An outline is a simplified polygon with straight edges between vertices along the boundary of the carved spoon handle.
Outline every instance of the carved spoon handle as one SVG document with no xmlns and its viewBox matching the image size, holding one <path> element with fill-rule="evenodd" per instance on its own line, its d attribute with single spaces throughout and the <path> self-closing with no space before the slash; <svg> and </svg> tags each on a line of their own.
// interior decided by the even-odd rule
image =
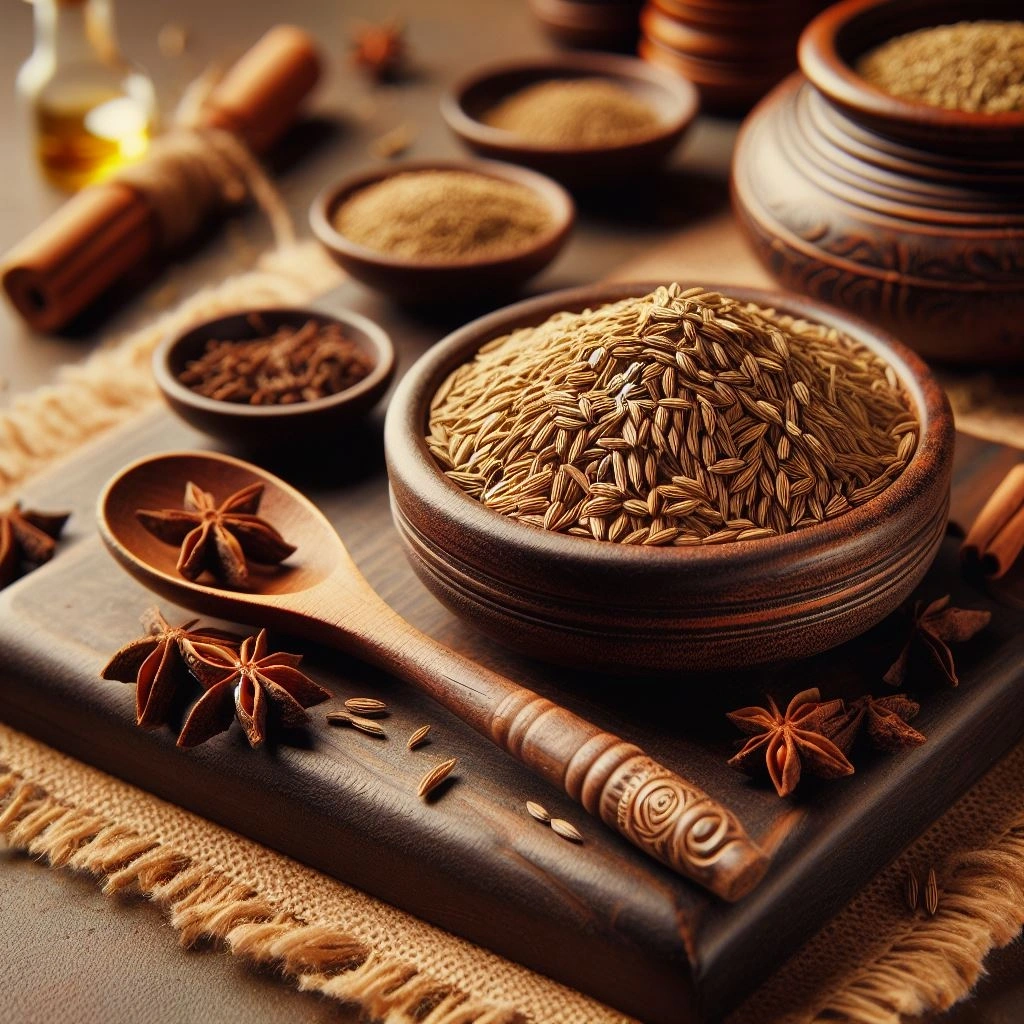
<svg viewBox="0 0 1024 1024">
<path fill-rule="evenodd" d="M 558 705 L 443 646 L 405 621 L 366 585 L 358 604 L 360 623 L 352 616 L 329 627 L 334 635 L 319 638 L 353 648 L 362 656 L 424 691 L 472 727 L 579 802 L 584 808 L 650 855 L 728 901 L 737 900 L 753 889 L 767 870 L 768 857 L 750 838 L 734 814 L 693 784 L 658 764 L 640 749 Z"/>
<path fill-rule="evenodd" d="M 728 901 L 737 900 L 752 890 L 763 877 L 769 862 L 766 854 L 751 840 L 734 814 L 695 785 L 662 766 L 635 746 L 523 687 L 517 687 L 500 703 L 491 720 L 491 737 L 525 764 L 559 784 L 573 799 L 648 854 Z"/>
</svg>

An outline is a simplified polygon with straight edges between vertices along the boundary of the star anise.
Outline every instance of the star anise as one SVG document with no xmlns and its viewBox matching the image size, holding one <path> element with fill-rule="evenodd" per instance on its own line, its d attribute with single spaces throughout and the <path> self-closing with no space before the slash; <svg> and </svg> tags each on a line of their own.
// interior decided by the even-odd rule
<svg viewBox="0 0 1024 1024">
<path fill-rule="evenodd" d="M 266 630 L 261 630 L 257 636 L 245 638 L 238 652 L 213 643 L 185 640 L 182 644 L 183 654 L 190 670 L 207 691 L 190 711 L 178 739 L 178 746 L 192 747 L 229 728 L 232 718 L 237 717 L 252 747 L 259 747 L 265 739 L 268 702 L 273 705 L 283 725 L 290 727 L 301 726 L 308 718 L 305 709 L 330 699 L 331 693 L 297 670 L 302 656 L 284 653 L 267 654 Z"/>
<path fill-rule="evenodd" d="M 176 692 L 190 678 L 182 654 L 182 645 L 185 640 L 215 641 L 225 646 L 238 645 L 238 638 L 224 631 L 212 629 L 193 630 L 198 618 L 172 628 L 158 608 L 150 608 L 140 618 L 146 634 L 122 646 L 101 671 L 101 678 L 136 684 L 136 708 L 137 724 L 144 728 L 155 728 L 165 723 Z"/>
<path fill-rule="evenodd" d="M 56 543 L 70 513 L 47 513 L 22 509 L 20 503 L 16 503 L 0 516 L 0 588 L 7 586 L 28 569 L 36 567 L 49 560 L 54 554 Z"/>
<path fill-rule="evenodd" d="M 780 798 L 790 795 L 799 783 L 803 769 L 821 777 L 830 779 L 852 774 L 854 769 L 841 750 L 828 738 L 827 730 L 844 711 L 842 700 L 821 701 L 819 691 L 812 687 L 792 697 L 784 715 L 780 712 L 774 700 L 768 696 L 768 708 L 752 706 L 729 713 L 727 717 L 739 728 L 752 736 L 728 764 L 749 771 L 763 761 Z"/>
<path fill-rule="evenodd" d="M 950 607 L 950 596 L 946 595 L 926 605 L 924 601 L 916 601 L 911 614 L 910 634 L 899 656 L 883 677 L 885 682 L 900 687 L 906 680 L 910 672 L 920 663 L 924 663 L 933 672 L 955 687 L 959 682 L 949 644 L 968 640 L 989 624 L 992 614 L 988 611 Z"/>
<path fill-rule="evenodd" d="M 406 54 L 404 27 L 401 22 L 395 19 L 391 19 L 381 24 L 361 23 L 352 32 L 352 58 L 357 67 L 365 71 L 380 82 L 396 78 L 401 73 Z"/>
<path fill-rule="evenodd" d="M 184 509 L 156 510 L 137 510 L 136 516 L 145 528 L 166 543 L 182 545 L 176 569 L 187 579 L 195 580 L 206 570 L 216 579 L 231 586 L 244 586 L 248 580 L 248 560 L 265 565 L 275 565 L 296 551 L 270 523 L 256 515 L 264 488 L 258 483 L 242 488 L 217 505 L 212 494 L 190 482 L 186 485 Z"/>
<path fill-rule="evenodd" d="M 925 742 L 927 738 L 907 723 L 919 713 L 920 704 L 901 694 L 895 694 L 880 698 L 865 696 L 852 701 L 847 707 L 844 717 L 832 721 L 827 729 L 829 737 L 845 754 L 849 754 L 860 734 L 864 731 L 875 747 L 886 752 L 894 752 L 904 747 L 917 746 Z"/>
</svg>

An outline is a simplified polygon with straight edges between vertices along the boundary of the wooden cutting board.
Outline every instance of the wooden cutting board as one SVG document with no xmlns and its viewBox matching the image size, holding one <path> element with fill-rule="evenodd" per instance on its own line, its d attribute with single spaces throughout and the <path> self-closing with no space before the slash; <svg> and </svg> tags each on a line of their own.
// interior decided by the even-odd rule
<svg viewBox="0 0 1024 1024">
<path fill-rule="evenodd" d="M 826 784 L 811 780 L 794 799 L 780 801 L 764 780 L 752 781 L 724 765 L 738 737 L 723 713 L 773 692 L 781 701 L 811 684 L 833 697 L 886 691 L 880 678 L 900 647 L 899 623 L 893 619 L 845 647 L 802 663 L 744 676 L 624 681 L 550 668 L 504 651 L 463 625 L 425 591 L 405 561 L 390 520 L 381 442 L 382 415 L 330 446 L 314 443 L 273 468 L 309 494 L 327 512 L 368 580 L 401 614 L 442 641 L 633 741 L 734 809 L 754 838 L 776 851 L 765 882 L 741 904 L 725 905 L 649 859 L 417 692 L 334 652 L 275 637 L 276 647 L 306 652 L 308 671 L 339 698 L 313 711 L 309 732 L 252 752 L 237 728 L 191 751 L 179 751 L 169 728 L 150 733 L 134 728 L 134 688 L 98 678 L 112 650 L 138 634 L 138 615 L 154 601 L 116 567 L 97 539 L 93 518 L 97 495 L 108 478 L 130 460 L 154 451 L 208 446 L 208 442 L 161 409 L 104 438 L 22 493 L 29 506 L 75 512 L 56 559 L 0 593 L 0 718 L 68 753 L 654 1024 L 716 1020 L 837 911 L 874 872 L 900 851 L 1024 733 L 1024 612 L 995 604 L 960 578 L 955 538 L 948 538 L 920 594 L 993 610 L 991 627 L 956 651 L 962 686 L 919 693 L 923 709 L 914 724 L 930 738 L 924 746 L 894 755 L 866 754 L 852 778 Z M 953 520 L 966 525 L 1020 452 L 960 436 L 954 475 Z M 358 307 L 391 329 L 403 369 L 446 328 L 413 321 L 347 285 L 316 305 Z M 322 713 L 359 694 L 380 697 L 392 707 L 385 740 L 326 724 Z M 453 782 L 430 804 L 416 798 L 416 784 L 427 769 L 450 755 L 460 758 Z M 582 846 L 566 843 L 524 812 L 527 798 L 576 823 L 585 836 Z M 410 754 L 404 740 L 423 723 L 432 726 L 430 744 Z M 163 607 L 172 622 L 190 617 L 181 609 Z"/>
</svg>

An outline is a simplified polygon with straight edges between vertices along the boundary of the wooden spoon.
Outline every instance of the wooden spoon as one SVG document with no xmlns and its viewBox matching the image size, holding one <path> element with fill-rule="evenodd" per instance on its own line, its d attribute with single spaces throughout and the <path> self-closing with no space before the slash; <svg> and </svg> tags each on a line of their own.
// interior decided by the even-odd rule
<svg viewBox="0 0 1024 1024">
<path fill-rule="evenodd" d="M 284 631 L 352 653 L 423 690 L 458 717 L 575 799 L 645 852 L 727 900 L 738 900 L 760 882 L 769 861 L 731 812 L 630 744 L 529 690 L 482 667 L 421 633 L 386 604 L 360 573 L 331 524 L 307 498 L 277 477 L 241 460 L 211 452 L 180 452 L 147 457 L 129 466 L 107 484 L 98 504 L 99 531 L 110 551 L 131 575 L 167 600 L 206 614 Z M 259 592 L 233 591 L 187 580 L 176 573 L 177 548 L 163 543 L 144 529 L 134 514 L 140 508 L 179 508 L 188 480 L 221 499 L 257 481 L 265 487 L 260 513 L 298 548 L 287 565 L 254 580 Z"/>
</svg>

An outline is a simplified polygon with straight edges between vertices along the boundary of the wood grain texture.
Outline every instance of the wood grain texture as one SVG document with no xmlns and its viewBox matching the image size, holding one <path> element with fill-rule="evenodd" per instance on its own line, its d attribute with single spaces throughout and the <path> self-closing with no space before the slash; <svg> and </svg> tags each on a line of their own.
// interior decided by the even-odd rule
<svg viewBox="0 0 1024 1024">
<path fill-rule="evenodd" d="M 1024 114 L 974 114 L 897 100 L 867 85 L 850 67 L 858 55 L 897 32 L 969 18 L 1018 18 L 1020 5 L 1008 0 L 922 2 L 918 0 L 854 0 L 834 7 L 812 23 L 801 41 L 801 65 L 808 80 L 794 75 L 771 93 L 745 123 L 737 141 L 732 182 L 735 211 L 764 264 L 785 287 L 836 304 L 883 326 L 928 357 L 959 363 L 1020 363 L 1024 358 L 1024 169 L 1019 152 Z"/>
<path fill-rule="evenodd" d="M 624 739 L 734 810 L 757 843 L 776 852 L 764 884 L 735 906 L 711 898 L 581 813 L 569 796 L 542 785 L 532 774 L 413 689 L 344 655 L 278 634 L 276 648 L 305 650 L 308 673 L 338 694 L 337 709 L 349 696 L 375 696 L 389 703 L 388 741 L 332 726 L 317 714 L 306 732 L 284 735 L 253 753 L 237 728 L 190 752 L 177 750 L 172 730 L 136 730 L 132 688 L 100 680 L 99 670 L 113 649 L 137 633 L 137 615 L 153 600 L 104 553 L 91 528 L 98 487 L 130 459 L 150 451 L 196 446 L 201 438 L 162 413 L 108 438 L 22 495 L 41 507 L 69 504 L 75 511 L 58 559 L 0 594 L 1 715 L 8 723 L 155 793 L 656 1024 L 716 1020 L 796 947 L 1024 733 L 1024 711 L 1019 700 L 1024 650 L 1021 613 L 993 603 L 959 576 L 956 540 L 947 540 L 920 593 L 994 611 L 990 630 L 957 651 L 961 688 L 924 693 L 917 725 L 930 739 L 924 746 L 894 757 L 867 755 L 852 780 L 808 785 L 791 801 L 780 802 L 770 787 L 724 767 L 736 739 L 722 712 L 758 699 L 766 689 L 785 699 L 811 679 L 829 694 L 852 696 L 874 689 L 900 643 L 898 624 L 890 619 L 853 645 L 769 672 L 628 683 L 597 673 L 548 668 L 504 651 L 448 613 L 417 582 L 390 527 L 377 420 L 325 458 L 274 466 L 322 507 L 375 591 L 419 630 Z M 960 438 L 953 480 L 952 517 L 966 525 L 1020 453 Z M 404 365 L 444 328 L 423 328 L 394 313 L 389 327 Z M 415 793 L 427 766 L 457 755 L 456 782 L 427 805 Z M 528 798 L 580 828 L 583 844 L 566 843 L 526 814 Z M 431 744 L 409 753 L 403 738 L 429 723 Z M 333 299 L 345 305 L 376 302 L 349 288 Z M 173 622 L 189 615 L 167 605 Z"/>
</svg>

